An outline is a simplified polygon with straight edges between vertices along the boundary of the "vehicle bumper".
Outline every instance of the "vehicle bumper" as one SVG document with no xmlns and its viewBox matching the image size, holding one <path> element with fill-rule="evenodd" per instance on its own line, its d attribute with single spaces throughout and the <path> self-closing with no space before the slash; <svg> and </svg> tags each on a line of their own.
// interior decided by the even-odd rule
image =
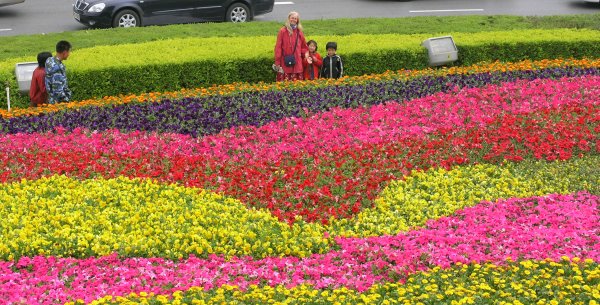
<svg viewBox="0 0 600 305">
<path fill-rule="evenodd" d="M 94 27 L 110 27 L 112 22 L 111 13 L 106 9 L 99 13 L 90 13 L 86 11 L 80 10 L 73 8 L 73 18 L 77 21 L 87 26 Z"/>
</svg>

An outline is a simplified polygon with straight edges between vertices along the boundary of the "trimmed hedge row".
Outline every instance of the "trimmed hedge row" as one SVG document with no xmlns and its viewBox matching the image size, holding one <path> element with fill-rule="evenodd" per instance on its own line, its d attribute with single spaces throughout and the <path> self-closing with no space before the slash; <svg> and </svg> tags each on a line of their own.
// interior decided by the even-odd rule
<svg viewBox="0 0 600 305">
<path fill-rule="evenodd" d="M 170 39 L 137 44 L 126 44 L 115 46 L 102 46 L 74 51 L 66 64 L 68 69 L 70 85 L 76 100 L 102 96 L 159 91 L 172 91 L 184 88 L 200 87 L 237 82 L 274 81 L 274 74 L 270 67 L 273 61 L 274 36 L 254 37 L 229 37 Z M 475 63 L 499 60 L 511 62 L 529 59 L 534 60 L 564 58 L 595 58 L 600 52 L 600 31 L 590 30 L 554 29 L 550 30 L 525 30 L 472 33 L 451 33 L 459 49 L 459 65 L 470 65 Z M 420 69 L 427 67 L 427 52 L 420 45 L 422 41 L 435 35 L 398 35 L 394 34 L 376 35 L 355 34 L 346 36 L 306 36 L 318 41 L 322 47 L 328 41 L 334 40 L 338 42 L 338 53 L 344 58 L 346 75 L 359 75 L 383 72 L 387 70 Z M 13 88 L 17 88 L 14 73 L 14 63 L 33 60 L 25 57 L 0 62 L 0 82 L 8 80 Z M 26 106 L 28 98 L 14 95 L 14 106 Z"/>
</svg>

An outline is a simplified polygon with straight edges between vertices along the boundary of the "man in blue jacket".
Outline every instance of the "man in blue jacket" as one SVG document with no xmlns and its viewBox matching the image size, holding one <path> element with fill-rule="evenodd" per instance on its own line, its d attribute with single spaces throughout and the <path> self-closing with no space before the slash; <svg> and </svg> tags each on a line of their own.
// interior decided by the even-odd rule
<svg viewBox="0 0 600 305">
<path fill-rule="evenodd" d="M 48 102 L 51 104 L 70 101 L 72 93 L 68 86 L 66 74 L 66 68 L 63 63 L 69 56 L 71 48 L 71 44 L 67 41 L 59 41 L 56 46 L 56 56 L 47 59 L 45 65 L 45 70 L 46 74 L 45 79 L 45 84 L 48 95 Z"/>
</svg>

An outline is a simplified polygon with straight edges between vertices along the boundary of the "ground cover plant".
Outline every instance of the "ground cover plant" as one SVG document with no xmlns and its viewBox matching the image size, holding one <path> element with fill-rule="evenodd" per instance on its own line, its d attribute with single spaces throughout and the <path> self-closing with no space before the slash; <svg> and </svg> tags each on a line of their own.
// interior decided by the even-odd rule
<svg viewBox="0 0 600 305">
<path fill-rule="evenodd" d="M 591 29 L 598 29 L 600 14 L 581 14 L 583 15 L 553 16 L 504 16 L 500 15 L 488 16 L 469 15 L 465 16 L 424 16 L 408 18 L 366 18 L 344 19 L 302 20 L 303 24 L 306 28 L 308 36 L 317 35 L 380 34 L 390 34 L 441 33 L 440 29 L 449 32 L 469 32 L 496 31 L 526 29 L 584 28 Z M 53 50 L 56 42 L 62 39 L 76 42 L 76 48 L 89 48 L 94 46 L 128 44 L 176 38 L 195 37 L 228 37 L 251 36 L 274 36 L 285 20 L 279 22 L 255 22 L 243 24 L 209 23 L 145 27 L 132 29 L 106 29 L 88 30 L 57 33 L 48 33 L 41 35 L 25 35 L 0 37 L 3 47 L 0 53 L 0 61 L 7 59 L 31 56 L 31 60 L 35 62 L 35 55 L 42 50 Z"/>
<path fill-rule="evenodd" d="M 319 112 L 335 107 L 350 107 L 374 105 L 391 100 L 408 100 L 437 92 L 449 91 L 456 87 L 474 87 L 520 79 L 552 78 L 593 75 L 598 74 L 599 60 L 578 59 L 543 61 L 512 63 L 494 63 L 490 65 L 476 65 L 445 70 L 401 71 L 346 78 L 338 81 L 322 80 L 295 85 L 275 84 L 236 84 L 181 91 L 128 96 L 108 97 L 98 100 L 89 100 L 10 112 L 0 111 L 4 119 L 0 121 L 0 128 L 6 132 L 12 133 L 34 131 L 48 131 L 57 126 L 68 128 L 86 127 L 96 130 L 110 129 L 173 132 L 198 136 L 216 133 L 223 129 L 239 125 L 253 125 L 258 126 L 289 116 L 302 117 L 311 112 Z M 156 100 L 160 105 L 143 103 Z M 80 109 L 77 111 L 59 111 L 62 109 Z M 104 107 L 90 107 L 86 106 L 108 106 Z"/>
<path fill-rule="evenodd" d="M 599 279 L 600 107 L 597 97 L 600 84 L 593 62 L 553 61 L 503 72 L 503 65 L 472 66 L 467 70 L 413 72 L 406 77 L 382 75 L 344 83 L 310 83 L 279 87 L 240 85 L 241 92 L 212 89 L 203 97 L 186 97 L 184 92 L 169 100 L 121 102 L 109 97 L 81 107 L 6 115 L 1 136 L 0 223 L 0 299 L 31 304 L 217 303 L 250 302 L 269 304 L 280 302 L 336 304 L 425 302 L 436 304 L 479 302 L 490 303 L 552 303 L 590 304 L 597 298 Z M 226 114 L 226 123 L 207 130 L 208 124 L 186 123 L 186 110 L 205 97 L 212 102 L 229 98 L 256 102 L 270 95 L 280 96 L 261 105 L 266 109 L 283 100 L 287 104 L 272 115 L 260 114 L 260 103 L 254 115 Z M 98 116 L 109 122 L 118 115 L 87 115 L 117 109 L 155 109 L 153 124 L 144 125 L 131 116 L 128 122 L 100 127 Z M 329 99 L 318 91 L 344 87 L 340 92 L 369 92 Z M 302 101 L 321 100 L 324 106 L 311 108 Z M 390 89 L 381 93 L 367 86 L 373 83 Z M 168 111 L 178 101 L 178 113 Z"/>
<path fill-rule="evenodd" d="M 122 44 L 117 48 L 113 46 L 99 46 L 75 50 L 70 60 L 69 77 L 75 100 L 102 96 L 180 89 L 215 84 L 227 84 L 240 81 L 259 82 L 271 81 L 274 76 L 271 67 L 273 59 L 274 36 L 254 36 L 250 37 L 173 38 L 134 44 Z M 454 37 L 460 55 L 457 64 L 462 65 L 498 60 L 515 61 L 526 59 L 546 59 L 595 57 L 598 52 L 598 31 L 583 29 L 561 29 L 543 30 L 535 29 L 475 33 L 445 32 Z M 360 75 L 400 69 L 421 69 L 427 66 L 426 50 L 420 44 L 432 34 L 399 35 L 395 34 L 352 34 L 343 36 L 310 36 L 319 41 L 337 40 L 340 45 L 344 45 L 345 75 Z M 17 87 L 14 71 L 15 62 L 28 61 L 27 56 L 0 61 L 0 80 L 9 84 L 15 93 Z M 27 97 L 20 94 L 13 94 L 12 103 L 13 107 L 27 107 Z M 222 49 L 229 49 L 223 54 Z"/>
<path fill-rule="evenodd" d="M 509 304 L 596 304 L 600 299 L 600 80 L 599 60 L 589 58 L 483 63 L 440 69 L 402 70 L 330 80 L 292 83 L 237 83 L 177 90 L 110 96 L 32 109 L 0 112 L 0 304 Z M 489 17 L 449 18 L 449 26 L 464 26 L 466 22 L 488 28 L 508 26 L 543 27 L 549 19 L 587 28 L 597 15 L 568 17 Z M 138 42 L 155 40 L 148 30 L 166 33 L 172 28 L 133 29 Z M 230 26 L 209 24 L 172 27 L 183 31 Z M 410 18 L 408 22 L 442 22 L 441 18 Z M 115 32 L 92 31 L 73 34 L 82 37 Z M 339 36 L 352 28 L 340 20 Z M 237 29 L 231 35 L 246 35 Z"/>
</svg>

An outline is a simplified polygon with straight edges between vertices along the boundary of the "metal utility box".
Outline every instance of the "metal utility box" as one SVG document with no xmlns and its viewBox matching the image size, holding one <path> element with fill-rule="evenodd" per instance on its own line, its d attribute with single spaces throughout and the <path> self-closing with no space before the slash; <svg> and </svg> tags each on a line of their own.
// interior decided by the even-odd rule
<svg viewBox="0 0 600 305">
<path fill-rule="evenodd" d="M 458 52 L 455 44 L 451 36 L 444 36 L 438 37 L 430 38 L 422 42 L 422 46 L 428 50 L 429 60 L 429 66 L 438 66 L 450 63 L 458 60 Z"/>
<path fill-rule="evenodd" d="M 29 92 L 32 78 L 33 72 L 38 66 L 38 62 L 26 62 L 22 63 L 17 63 L 15 67 L 15 72 L 19 90 L 19 92 L 25 94 Z"/>
</svg>

